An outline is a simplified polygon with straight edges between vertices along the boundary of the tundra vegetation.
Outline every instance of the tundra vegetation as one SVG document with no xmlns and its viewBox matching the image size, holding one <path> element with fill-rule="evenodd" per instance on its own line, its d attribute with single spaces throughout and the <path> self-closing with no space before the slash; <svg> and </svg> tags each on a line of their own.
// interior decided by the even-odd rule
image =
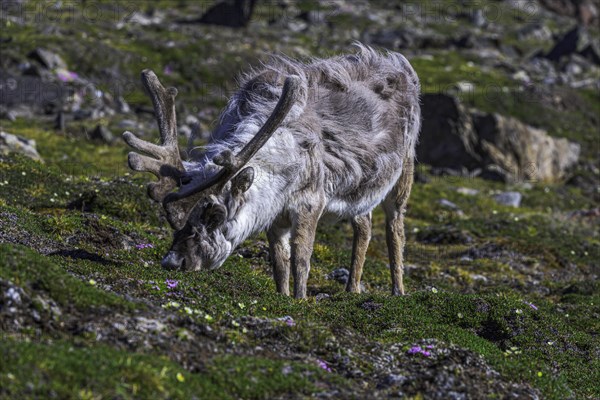
<svg viewBox="0 0 600 400">
<path fill-rule="evenodd" d="M 481 2 L 461 12 L 449 2 L 422 3 L 428 12 L 389 9 L 386 2 L 290 2 L 286 8 L 258 1 L 248 27 L 241 29 L 185 22 L 189 16 L 206 12 L 206 4 L 179 1 L 135 2 L 135 13 L 119 11 L 111 1 L 60 4 L 41 10 L 36 2 L 13 2 L 17 9 L 2 6 L 0 78 L 37 79 L 74 90 L 93 87 L 100 100 L 83 95 L 78 112 L 72 109 L 73 95 L 64 97 L 64 124 L 58 124 L 57 111 L 42 103 L 10 104 L 3 86 L 1 131 L 34 140 L 43 163 L 10 151 L 0 157 L 0 398 L 299 398 L 306 397 L 509 398 L 600 398 L 600 288 L 598 282 L 598 135 L 600 104 L 597 88 L 598 68 L 577 52 L 547 63 L 532 55 L 549 52 L 569 28 L 589 18 L 543 1 L 534 10 L 513 8 L 510 2 Z M 353 39 L 404 53 L 420 76 L 423 93 L 445 92 L 470 107 L 507 116 L 581 145 L 581 153 L 568 178 L 553 183 L 534 181 L 508 183 L 455 175 L 418 163 L 406 217 L 405 296 L 391 296 L 384 213 L 376 208 L 363 274 L 363 294 L 347 293 L 343 282 L 351 261 L 352 228 L 349 222 L 318 226 L 305 300 L 277 294 L 269 262 L 267 238 L 263 233 L 242 243 L 218 270 L 194 272 L 164 270 L 160 264 L 173 239 L 161 206 L 146 197 L 147 175 L 130 173 L 126 161 L 129 147 L 119 139 L 107 141 L 98 124 L 116 135 L 127 128 L 147 140 L 159 137 L 150 104 L 139 83 L 139 72 L 147 67 L 157 71 L 165 85 L 178 87 L 177 105 L 181 133 L 200 132 L 196 145 L 207 143 L 201 132 L 208 132 L 240 72 L 268 58 L 265 52 L 279 52 L 295 57 L 328 57 L 350 52 Z M 500 192 L 518 192 L 523 197 L 518 208 L 497 202 Z M 48 66 L 49 55 L 33 52 L 40 48 L 61 57 Z M 585 33 L 597 41 L 598 29 L 591 23 Z M 181 135 L 180 146 L 185 148 L 189 139 Z"/>
</svg>

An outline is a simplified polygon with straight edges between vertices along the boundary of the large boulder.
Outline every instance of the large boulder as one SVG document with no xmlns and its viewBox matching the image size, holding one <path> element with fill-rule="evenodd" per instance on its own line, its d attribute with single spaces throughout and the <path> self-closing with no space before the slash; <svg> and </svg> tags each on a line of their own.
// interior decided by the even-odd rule
<svg viewBox="0 0 600 400">
<path fill-rule="evenodd" d="M 577 26 L 566 32 L 562 37 L 558 39 L 553 47 L 545 57 L 552 61 L 558 62 L 563 58 L 575 54 L 582 56 L 595 65 L 600 65 L 600 51 L 585 28 Z"/>
<path fill-rule="evenodd" d="M 439 167 L 459 170 L 465 168 L 470 170 L 481 166 L 481 158 L 474 147 L 477 141 L 469 113 L 456 97 L 443 94 L 425 94 L 422 98 L 422 127 L 417 150 L 417 158 L 419 162 Z"/>
<path fill-rule="evenodd" d="M 580 151 L 579 145 L 562 138 L 555 138 L 548 135 L 546 131 L 525 124 L 515 118 L 473 110 L 467 110 L 455 97 L 444 94 L 425 94 L 422 99 L 423 123 L 417 153 L 417 161 L 439 168 L 461 171 L 468 170 L 471 175 L 480 175 L 485 178 L 507 181 L 560 181 L 567 177 L 569 170 L 577 163 Z"/>
<path fill-rule="evenodd" d="M 31 113 L 50 114 L 57 112 L 68 100 L 74 92 L 73 88 L 68 87 L 61 82 L 54 82 L 35 76 L 18 76 L 6 75 L 0 70 L 0 86 L 2 89 L 0 92 L 0 105 L 7 110 L 11 110 L 17 108 L 27 108 Z"/>
<path fill-rule="evenodd" d="M 548 135 L 546 131 L 525 124 L 516 119 L 496 114 L 483 113 L 475 111 L 471 113 L 477 135 L 479 153 L 482 155 L 483 167 L 489 170 L 492 166 L 498 168 L 498 172 L 505 176 L 507 180 L 555 181 L 565 179 L 569 169 L 577 163 L 580 152 L 580 146 L 563 138 L 555 138 Z"/>
<path fill-rule="evenodd" d="M 184 19 L 177 21 L 180 23 L 198 23 L 223 26 L 235 28 L 239 28 L 246 27 L 249 23 L 257 0 L 223 0 L 215 4 L 210 8 L 200 18 Z"/>
</svg>

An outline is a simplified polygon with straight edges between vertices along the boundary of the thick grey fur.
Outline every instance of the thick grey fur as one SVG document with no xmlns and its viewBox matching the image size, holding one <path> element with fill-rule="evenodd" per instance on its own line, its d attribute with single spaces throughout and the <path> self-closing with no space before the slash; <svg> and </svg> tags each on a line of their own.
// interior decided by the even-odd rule
<svg viewBox="0 0 600 400">
<path fill-rule="evenodd" d="M 294 105 L 273 135 L 248 163 L 246 168 L 216 193 L 201 197 L 189 214 L 182 229 L 176 231 L 171 251 L 164 258 L 163 265 L 170 268 L 209 269 L 220 267 L 236 247 L 253 234 L 267 230 L 277 291 L 289 295 L 289 276 L 294 277 L 294 296 L 307 296 L 307 281 L 317 222 L 324 216 L 350 220 L 354 229 L 354 246 L 348 291 L 359 292 L 360 277 L 371 231 L 371 210 L 382 203 L 386 216 L 386 229 L 392 279 L 392 294 L 403 294 L 402 275 L 402 252 L 404 245 L 403 215 L 411 188 L 416 144 L 420 128 L 419 79 L 405 56 L 392 52 L 382 53 L 357 43 L 357 53 L 325 59 L 315 59 L 305 63 L 282 57 L 276 57 L 243 77 L 239 90 L 230 100 L 201 160 L 184 163 L 187 174 L 210 177 L 221 168 L 211 160 L 225 150 L 236 154 L 249 142 L 271 114 L 279 98 L 285 77 L 294 76 L 300 81 Z"/>
</svg>

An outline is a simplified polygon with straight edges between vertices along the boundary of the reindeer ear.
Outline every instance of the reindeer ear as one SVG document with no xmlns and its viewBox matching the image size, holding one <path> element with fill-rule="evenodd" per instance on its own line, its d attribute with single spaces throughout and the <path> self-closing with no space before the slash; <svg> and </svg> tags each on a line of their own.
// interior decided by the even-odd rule
<svg viewBox="0 0 600 400">
<path fill-rule="evenodd" d="M 227 210 L 225 206 L 221 204 L 217 203 L 209 203 L 205 209 L 202 219 L 203 222 L 209 232 L 213 231 L 222 225 L 226 221 L 227 217 Z"/>
<path fill-rule="evenodd" d="M 254 180 L 254 169 L 251 167 L 247 167 L 235 176 L 232 180 L 232 194 L 236 197 L 247 191 L 251 186 Z"/>
</svg>

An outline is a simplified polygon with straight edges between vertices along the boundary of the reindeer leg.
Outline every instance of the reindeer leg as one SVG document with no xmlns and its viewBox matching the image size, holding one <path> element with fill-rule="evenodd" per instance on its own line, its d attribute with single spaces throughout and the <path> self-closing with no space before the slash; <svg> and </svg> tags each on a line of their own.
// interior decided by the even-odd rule
<svg viewBox="0 0 600 400">
<path fill-rule="evenodd" d="M 352 218 L 351 222 L 354 232 L 352 258 L 351 263 L 350 274 L 345 291 L 356 293 L 360 293 L 360 282 L 367 249 L 371 238 L 371 212 L 367 214 L 358 216 Z"/>
<path fill-rule="evenodd" d="M 288 226 L 274 224 L 267 232 L 267 236 L 269 243 L 271 263 L 273 268 L 273 274 L 276 286 L 277 292 L 289 296 L 290 256 L 290 227 Z"/>
<path fill-rule="evenodd" d="M 307 282 L 310 269 L 310 260 L 313 250 L 314 242 L 318 221 L 323 210 L 323 201 L 318 205 L 301 205 L 292 219 L 291 248 L 291 259 L 292 273 L 294 277 L 294 298 L 305 298 L 307 294 Z"/>
<path fill-rule="evenodd" d="M 414 163 L 411 160 L 405 164 L 404 169 L 400 178 L 393 189 L 387 196 L 383 203 L 383 207 L 386 217 L 386 240 L 388 248 L 390 267 L 392 282 L 392 295 L 405 295 L 403 283 L 403 252 L 405 243 L 404 222 L 404 215 L 406 208 L 406 204 L 412 188 Z"/>
</svg>

